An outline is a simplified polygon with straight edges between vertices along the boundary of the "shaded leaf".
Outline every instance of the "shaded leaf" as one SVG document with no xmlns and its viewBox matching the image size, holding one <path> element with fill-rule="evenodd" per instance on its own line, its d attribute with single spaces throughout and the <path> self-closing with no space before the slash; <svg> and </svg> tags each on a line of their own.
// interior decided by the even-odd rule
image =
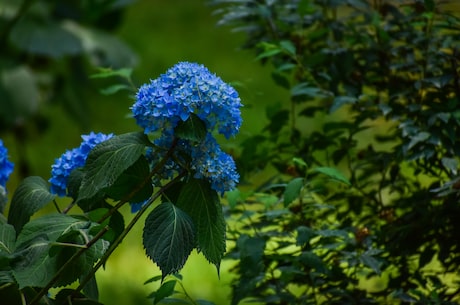
<svg viewBox="0 0 460 305">
<path fill-rule="evenodd" d="M 78 200 L 94 197 L 99 192 L 113 185 L 124 171 L 136 162 L 140 157 L 144 151 L 146 146 L 150 144 L 146 135 L 140 132 L 134 132 L 113 137 L 101 143 L 92 149 L 88 156 L 84 169 L 85 174 L 80 188 Z"/>
<path fill-rule="evenodd" d="M 20 183 L 13 196 L 10 207 L 8 218 L 9 223 L 13 225 L 18 233 L 20 232 L 25 223 L 27 223 L 32 215 L 56 197 L 49 192 L 49 185 L 43 178 L 36 176 L 32 176 L 26 178 Z"/>
<path fill-rule="evenodd" d="M 162 284 L 158 290 L 154 292 L 151 296 L 153 296 L 154 300 L 153 299 L 153 304 L 157 304 L 164 299 L 170 296 L 174 293 L 174 289 L 176 284 L 176 280 L 173 280 L 162 283 Z"/>
<path fill-rule="evenodd" d="M 196 115 L 192 113 L 189 118 L 185 121 L 180 121 L 174 131 L 176 137 L 183 139 L 188 140 L 195 142 L 199 142 L 203 141 L 207 133 L 207 129 L 205 123 Z"/>
<path fill-rule="evenodd" d="M 147 255 L 158 265 L 162 272 L 162 278 L 169 274 L 175 273 L 182 268 L 195 245 L 195 229 L 192 219 L 184 212 L 170 202 L 164 202 L 157 206 L 147 217 L 143 233 L 143 242 Z"/>
<path fill-rule="evenodd" d="M 190 216 L 194 223 L 196 228 L 197 238 L 197 247 L 199 251 L 202 251 L 207 260 L 214 264 L 219 271 L 220 263 L 226 248 L 226 242 L 225 238 L 226 224 L 223 216 L 222 209 L 219 198 L 216 192 L 212 190 L 209 183 L 203 180 L 192 179 L 183 186 L 177 202 L 177 206 Z"/>
</svg>

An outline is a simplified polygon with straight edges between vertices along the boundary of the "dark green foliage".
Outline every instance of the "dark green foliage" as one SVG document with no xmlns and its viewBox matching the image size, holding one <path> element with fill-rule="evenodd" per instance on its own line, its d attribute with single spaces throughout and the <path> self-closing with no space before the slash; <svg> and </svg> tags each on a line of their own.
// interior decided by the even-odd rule
<svg viewBox="0 0 460 305">
<path fill-rule="evenodd" d="M 459 59 L 460 19 L 432 0 L 399 2 L 350 0 L 250 1 L 215 1 L 219 5 L 220 24 L 229 25 L 247 34 L 246 47 L 254 50 L 261 64 L 271 64 L 274 83 L 290 91 L 290 100 L 280 107 L 267 107 L 270 121 L 262 133 L 244 140 L 239 161 L 249 180 L 251 172 L 272 164 L 279 173 L 262 190 L 285 204 L 267 206 L 260 192 L 246 198 L 232 198 L 232 202 L 256 203 L 247 208 L 233 204 L 233 215 L 245 222 L 235 225 L 230 236 L 237 243 L 229 255 L 238 262 L 235 268 L 240 277 L 234 282 L 233 304 L 245 298 L 254 298 L 266 304 L 356 304 L 381 303 L 453 304 L 460 301 L 460 288 L 457 275 L 460 270 L 460 241 L 458 237 L 460 208 L 458 179 L 460 126 L 460 76 Z M 258 255 L 258 264 L 246 263 L 253 244 L 243 241 L 247 239 L 263 240 L 266 246 Z M 379 284 L 368 283 L 371 278 Z"/>
</svg>

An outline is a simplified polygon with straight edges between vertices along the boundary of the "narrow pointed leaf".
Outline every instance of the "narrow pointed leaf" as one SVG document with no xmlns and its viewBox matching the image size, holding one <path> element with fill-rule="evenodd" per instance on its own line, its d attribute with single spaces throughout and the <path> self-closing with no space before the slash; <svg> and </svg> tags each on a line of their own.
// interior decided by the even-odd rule
<svg viewBox="0 0 460 305">
<path fill-rule="evenodd" d="M 318 168 L 314 168 L 313 171 L 321 173 L 327 176 L 328 176 L 334 180 L 341 182 L 348 185 L 351 185 L 350 181 L 338 170 L 334 168 L 326 167 L 316 167 Z"/>
<path fill-rule="evenodd" d="M 163 280 L 166 275 L 174 273 L 178 271 L 182 268 L 195 245 L 195 231 L 192 219 L 184 212 L 170 202 L 165 202 L 157 206 L 149 215 L 146 220 L 143 235 L 143 241 L 146 253 L 161 269 Z"/>
<path fill-rule="evenodd" d="M 139 132 L 135 132 L 116 136 L 98 145 L 89 153 L 84 169 L 85 173 L 79 193 L 79 200 L 90 198 L 102 190 L 113 185 L 124 171 L 136 162 L 143 153 L 145 148 L 149 143 L 146 135 Z"/>
<path fill-rule="evenodd" d="M 299 197 L 301 189 L 302 189 L 304 183 L 304 179 L 302 178 L 295 178 L 289 182 L 286 186 L 284 194 L 284 204 L 285 208 L 287 206 L 293 201 Z"/>
<path fill-rule="evenodd" d="M 18 233 L 20 232 L 25 223 L 27 223 L 32 215 L 56 197 L 49 192 L 49 187 L 47 183 L 42 177 L 32 176 L 24 179 L 17 188 L 12 199 L 8 217 L 8 222 L 13 225 Z"/>
<path fill-rule="evenodd" d="M 192 179 L 184 185 L 178 198 L 177 205 L 192 218 L 197 230 L 197 247 L 199 251 L 202 251 L 207 260 L 213 264 L 219 269 L 220 263 L 226 249 L 226 225 L 218 195 L 214 190 L 212 190 L 209 183 L 203 180 Z"/>
</svg>

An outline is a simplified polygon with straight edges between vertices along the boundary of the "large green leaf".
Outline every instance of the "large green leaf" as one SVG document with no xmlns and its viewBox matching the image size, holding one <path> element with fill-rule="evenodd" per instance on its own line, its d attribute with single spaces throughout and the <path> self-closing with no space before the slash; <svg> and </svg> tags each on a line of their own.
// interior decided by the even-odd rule
<svg viewBox="0 0 460 305">
<path fill-rule="evenodd" d="M 134 164 L 139 158 L 144 151 L 146 145 L 150 145 L 146 135 L 140 132 L 134 132 L 113 137 L 109 140 L 105 141 L 98 145 L 89 153 L 84 169 L 85 173 L 79 193 L 79 200 L 91 198 L 101 191 L 113 185 L 124 171 Z"/>
<path fill-rule="evenodd" d="M 15 248 L 16 234 L 14 227 L 12 225 L 4 223 L 0 223 L 0 253 L 6 253 L 10 254 L 13 253 L 13 252 Z"/>
<path fill-rule="evenodd" d="M 13 43 L 19 48 L 29 53 L 47 56 L 57 58 L 66 55 L 75 55 L 82 52 L 82 45 L 80 40 L 72 33 L 65 28 L 63 24 L 48 22 L 41 22 L 32 18 L 23 18 L 13 29 L 10 36 Z"/>
<path fill-rule="evenodd" d="M 146 220 L 143 235 L 143 242 L 147 254 L 161 269 L 163 278 L 167 275 L 177 272 L 182 268 L 195 245 L 195 229 L 192 219 L 184 212 L 170 202 L 164 202 L 155 208 L 149 215 Z"/>
<path fill-rule="evenodd" d="M 214 190 L 212 190 L 209 183 L 203 180 L 192 179 L 184 185 L 178 198 L 177 205 L 192 218 L 197 230 L 197 244 L 198 250 L 203 252 L 204 256 L 219 269 L 220 263 L 226 248 L 226 241 L 225 237 L 226 231 L 226 225 L 218 195 Z"/>
<path fill-rule="evenodd" d="M 79 219 L 63 214 L 51 214 L 33 220 L 27 223 L 19 235 L 16 244 L 15 258 L 12 266 L 13 270 L 13 274 L 20 288 L 29 287 L 42 287 L 46 286 L 60 268 L 78 248 L 71 247 L 70 243 L 64 248 L 73 250 L 69 253 L 64 253 L 58 249 L 54 251 L 50 251 L 52 246 L 57 247 L 56 242 L 63 236 L 73 236 L 75 242 L 79 234 L 72 234 L 72 232 L 86 232 L 94 225 L 85 219 Z M 96 260 L 103 254 L 107 247 L 107 243 L 101 240 L 99 240 L 74 262 L 61 276 L 54 286 L 59 286 L 69 284 L 76 280 L 81 273 L 89 269 Z M 65 237 L 60 239 L 65 242 Z M 91 235 L 86 237 L 90 239 Z"/>
<path fill-rule="evenodd" d="M 40 94 L 37 85 L 37 80 L 32 70 L 26 66 L 22 66 L 22 65 L 9 68 L 2 67 L 0 73 L 0 125 L 5 126 L 14 126 L 18 124 L 18 122 L 28 121 L 30 116 L 37 112 L 39 105 Z"/>
<path fill-rule="evenodd" d="M 124 198 L 129 194 L 131 194 L 130 202 L 135 203 L 143 202 L 149 198 L 153 191 L 153 187 L 151 181 L 146 181 L 150 173 L 150 168 L 148 162 L 142 154 L 139 159 L 124 172 L 117 179 L 110 188 L 106 190 L 106 194 L 110 197 L 116 200 L 120 200 Z"/>
<path fill-rule="evenodd" d="M 49 187 L 47 183 L 43 178 L 36 176 L 32 176 L 24 179 L 19 185 L 14 194 L 12 199 L 8 217 L 8 222 L 13 225 L 18 233 L 20 232 L 22 228 L 29 220 L 32 215 L 56 197 L 49 192 Z"/>
</svg>

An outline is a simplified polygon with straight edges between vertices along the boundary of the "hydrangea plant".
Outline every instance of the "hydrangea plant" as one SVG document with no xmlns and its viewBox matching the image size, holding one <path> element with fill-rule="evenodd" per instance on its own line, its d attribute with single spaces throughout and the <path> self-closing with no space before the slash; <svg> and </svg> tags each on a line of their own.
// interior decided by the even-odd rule
<svg viewBox="0 0 460 305">
<path fill-rule="evenodd" d="M 182 269 L 193 248 L 202 253 L 218 269 L 226 248 L 226 227 L 219 196 L 236 187 L 239 177 L 234 161 L 218 144 L 215 135 L 220 134 L 228 138 L 237 134 L 242 122 L 240 111 L 241 101 L 235 89 L 200 64 L 180 62 L 151 82 L 140 87 L 131 110 L 134 118 L 143 131 L 117 135 L 92 132 L 83 136 L 81 146 L 65 151 L 51 166 L 50 186 L 42 177 L 29 177 L 22 181 L 13 195 L 8 216 L 8 223 L 1 223 L 0 235 L 8 238 L 5 249 L 0 248 L 0 259 L 5 256 L 10 264 L 6 266 L 0 265 L 0 284 L 17 285 L 22 298 L 26 298 L 28 304 L 39 304 L 47 298 L 49 289 L 79 281 L 77 288 L 61 290 L 54 300 L 66 302 L 79 299 L 97 299 L 97 289 L 94 275 L 142 216 L 153 206 L 146 219 L 142 238 L 146 253 L 162 270 L 161 279 Z M 38 217 L 31 220 L 31 216 L 50 202 L 54 203 L 58 213 Z M 128 203 L 136 214 L 126 226 L 120 209 Z M 12 171 L 9 164 L 0 171 L 0 181 Z M 70 215 L 76 205 L 83 211 L 82 215 Z M 63 208 L 56 196 L 69 198 Z M 22 292 L 29 287 L 34 287 L 34 292 L 27 296 Z"/>
</svg>

